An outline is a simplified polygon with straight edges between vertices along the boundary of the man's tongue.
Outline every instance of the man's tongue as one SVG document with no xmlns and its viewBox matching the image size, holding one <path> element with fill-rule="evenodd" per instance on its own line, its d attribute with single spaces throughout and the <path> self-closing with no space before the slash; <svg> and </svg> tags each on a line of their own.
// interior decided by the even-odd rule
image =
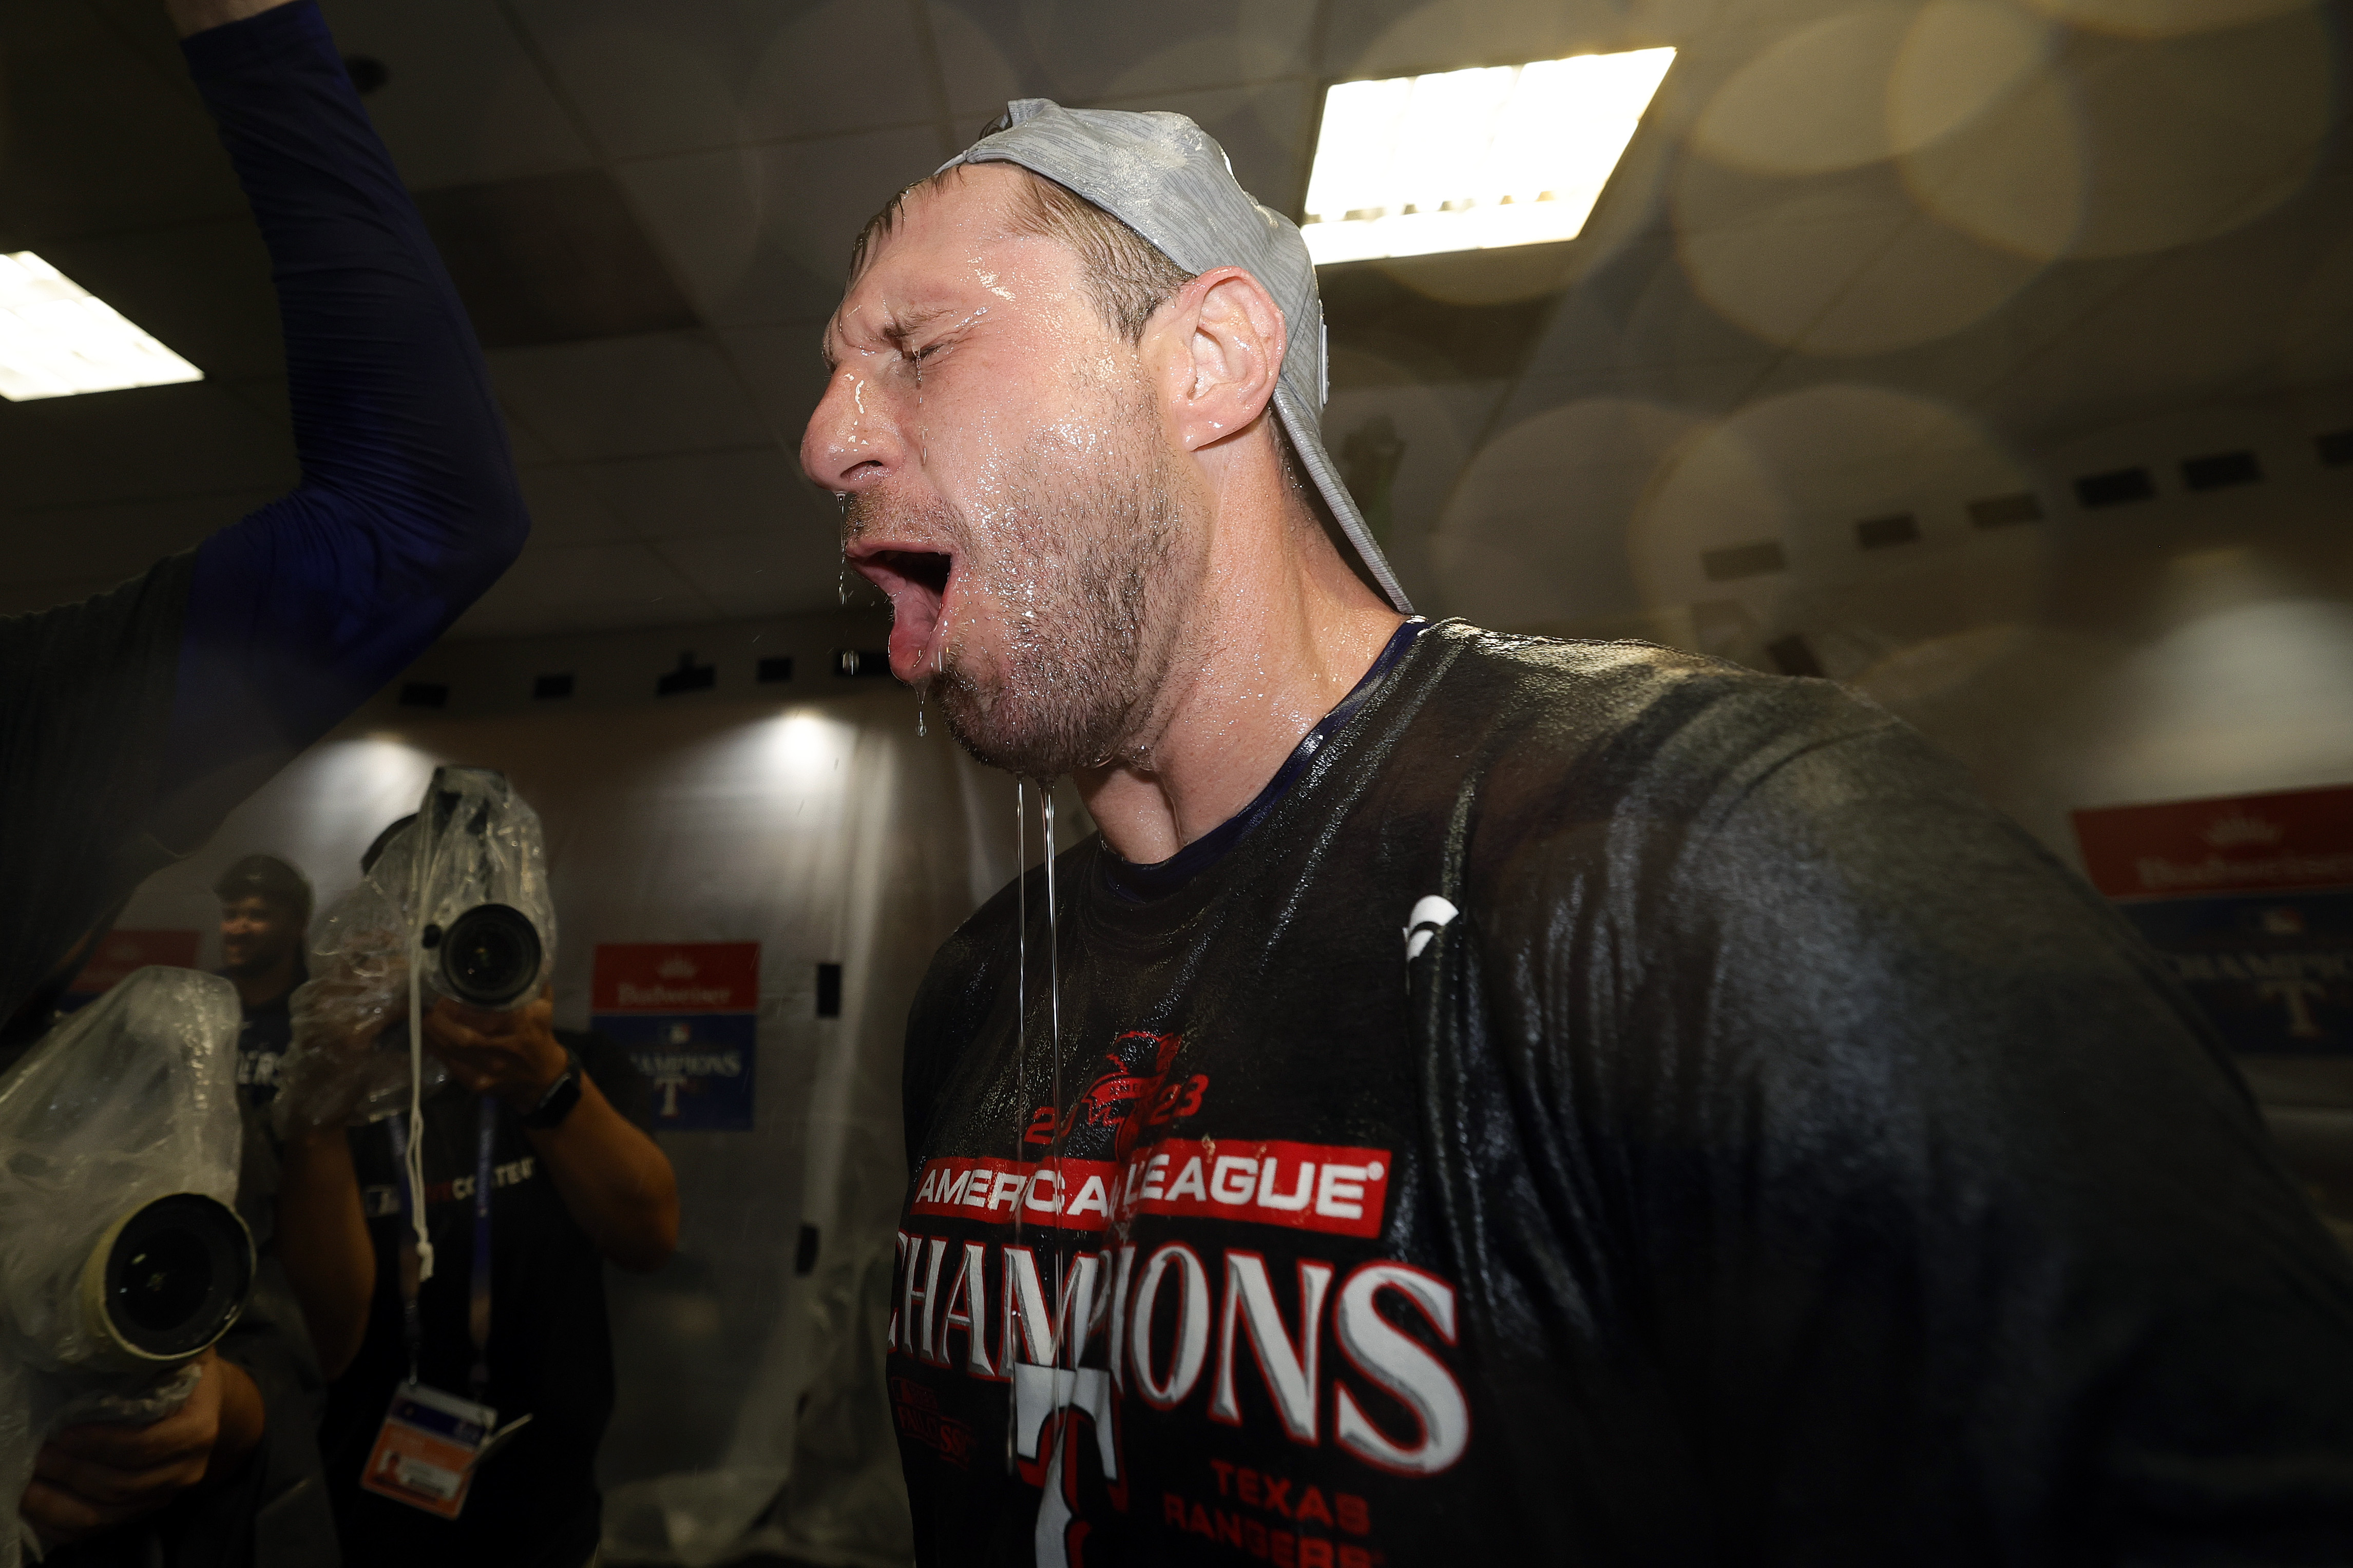
<svg viewBox="0 0 2353 1568">
<path fill-rule="evenodd" d="M 894 618 L 888 646 L 892 674 L 903 682 L 913 684 L 932 670 L 934 662 L 933 639 L 939 627 L 943 596 L 925 584 L 903 578 L 890 589 Z"/>
</svg>

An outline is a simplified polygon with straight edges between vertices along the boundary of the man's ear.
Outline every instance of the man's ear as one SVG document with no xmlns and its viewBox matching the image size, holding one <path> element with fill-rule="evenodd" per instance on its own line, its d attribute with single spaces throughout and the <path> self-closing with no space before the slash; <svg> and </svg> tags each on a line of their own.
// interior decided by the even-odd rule
<svg viewBox="0 0 2353 1568">
<path fill-rule="evenodd" d="M 1210 446 L 1250 426 L 1266 407 L 1278 384 L 1287 341 L 1283 317 L 1266 289 L 1244 268 L 1229 266 L 1205 272 L 1189 282 L 1170 303 L 1168 353 L 1162 376 L 1174 433 L 1188 452 Z"/>
</svg>

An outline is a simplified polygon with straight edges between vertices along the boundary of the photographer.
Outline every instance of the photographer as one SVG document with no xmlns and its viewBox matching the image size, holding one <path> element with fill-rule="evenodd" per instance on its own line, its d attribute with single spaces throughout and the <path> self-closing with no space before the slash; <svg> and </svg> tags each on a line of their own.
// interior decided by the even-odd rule
<svg viewBox="0 0 2353 1568">
<path fill-rule="evenodd" d="M 108 594 L 0 622 L 0 1066 L 46 1033 L 82 955 L 142 879 L 203 844 L 227 810 L 415 658 L 515 559 L 528 531 L 498 412 L 469 321 L 312 4 L 264 0 L 167 0 L 196 86 L 221 132 L 272 258 L 287 352 L 287 390 L 303 479 L 294 491 Z M 252 1312 L 203 1364 L 198 1388 L 176 1414 L 143 1428 L 90 1426 L 54 1434 L 21 1507 L 55 1562 L 322 1564 L 335 1560 L 316 1480 L 312 1385 L 295 1349 L 261 1312 Z"/>
<path fill-rule="evenodd" d="M 345 1561 L 353 1565 L 434 1563 L 575 1568 L 595 1556 L 602 1521 L 593 1461 L 614 1399 L 602 1263 L 640 1272 L 659 1268 L 676 1247 L 679 1205 L 670 1164 L 649 1134 L 651 1089 L 622 1048 L 596 1034 L 554 1029 L 545 990 L 512 1012 L 483 1011 L 441 996 L 424 1015 L 424 1046 L 451 1080 L 423 1100 L 420 1142 L 426 1222 L 437 1266 L 422 1284 L 405 1194 L 406 1113 L 359 1127 L 289 1131 L 278 1217 L 281 1253 L 333 1384 L 321 1444 Z M 418 1383 L 493 1406 L 500 1425 L 532 1419 L 474 1473 L 457 1519 L 448 1520 L 361 1487 L 395 1391 L 411 1375 L 412 1354 Z M 486 1222 L 474 1205 L 477 1173 L 488 1170 L 491 1196 Z M 367 870 L 404 823 L 388 829 L 362 865 Z M 374 1041 L 353 1038 L 339 1046 L 354 1056 Z M 298 1034 L 314 1015 L 297 998 Z M 487 1248 L 487 1291 L 473 1266 Z M 343 978 L 324 973 L 313 986 L 333 987 Z"/>
<path fill-rule="evenodd" d="M 298 868 L 274 856 L 252 853 L 234 863 L 214 885 L 220 904 L 221 972 L 236 986 L 244 1014 L 238 1044 L 237 1079 L 244 1103 L 257 1111 L 265 1109 L 276 1093 L 279 1065 L 291 1039 L 288 998 L 307 975 L 301 954 L 312 902 L 311 886 Z"/>
</svg>

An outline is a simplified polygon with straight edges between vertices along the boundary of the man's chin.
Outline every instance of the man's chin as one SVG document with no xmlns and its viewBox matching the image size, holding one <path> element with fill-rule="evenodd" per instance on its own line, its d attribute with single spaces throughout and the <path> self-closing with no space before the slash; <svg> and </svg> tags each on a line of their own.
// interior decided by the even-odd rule
<svg viewBox="0 0 2353 1568">
<path fill-rule="evenodd" d="M 930 683 L 925 694 L 939 700 L 952 735 L 977 762 L 1023 779 L 1051 780 L 1100 763 L 1111 746 L 1075 743 L 1072 735 L 1029 712 L 1002 691 L 982 692 L 966 679 L 951 676 Z"/>
</svg>

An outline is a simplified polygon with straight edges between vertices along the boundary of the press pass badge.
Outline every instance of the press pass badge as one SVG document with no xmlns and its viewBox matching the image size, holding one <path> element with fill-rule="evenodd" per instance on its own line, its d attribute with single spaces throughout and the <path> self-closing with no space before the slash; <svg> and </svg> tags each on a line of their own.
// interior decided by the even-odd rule
<svg viewBox="0 0 2353 1568">
<path fill-rule="evenodd" d="M 526 1415 L 499 1430 L 494 1409 L 417 1383 L 401 1384 L 396 1392 L 361 1479 L 364 1489 L 454 1521 L 462 1510 L 475 1469 L 531 1417 Z"/>
</svg>

